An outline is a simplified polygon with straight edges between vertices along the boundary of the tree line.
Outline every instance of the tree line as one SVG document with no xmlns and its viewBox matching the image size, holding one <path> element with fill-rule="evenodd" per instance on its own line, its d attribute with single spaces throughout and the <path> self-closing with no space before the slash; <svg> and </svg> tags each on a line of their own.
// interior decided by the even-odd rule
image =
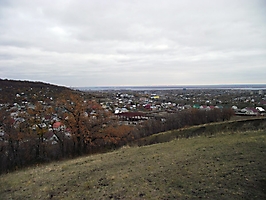
<svg viewBox="0 0 266 200">
<path fill-rule="evenodd" d="M 0 110 L 0 125 L 1 129 L 0 136 L 0 173 L 35 164 L 68 158 L 73 158 L 77 156 L 105 151 L 119 147 L 143 137 L 164 131 L 182 128 L 188 126 L 226 120 L 230 119 L 233 113 L 229 110 L 222 110 L 218 109 L 207 111 L 192 109 L 173 114 L 169 114 L 163 118 L 156 118 L 148 120 L 135 126 L 121 125 L 116 117 L 111 112 L 104 110 L 97 102 L 84 98 L 81 94 L 70 92 L 65 92 L 51 105 L 43 105 L 37 102 L 34 108 L 28 108 L 27 111 L 22 112 L 15 118 L 10 116 L 10 111 L 3 109 Z"/>
<path fill-rule="evenodd" d="M 143 126 L 139 127 L 138 126 L 138 130 L 139 138 L 145 137 L 151 135 L 162 132 L 172 130 L 188 127 L 190 126 L 203 124 L 222 121 L 229 120 L 234 114 L 233 110 L 225 108 L 223 109 L 204 110 L 196 109 L 192 108 L 175 113 L 168 114 L 163 118 L 156 119 L 152 119 L 146 122 Z"/>
</svg>

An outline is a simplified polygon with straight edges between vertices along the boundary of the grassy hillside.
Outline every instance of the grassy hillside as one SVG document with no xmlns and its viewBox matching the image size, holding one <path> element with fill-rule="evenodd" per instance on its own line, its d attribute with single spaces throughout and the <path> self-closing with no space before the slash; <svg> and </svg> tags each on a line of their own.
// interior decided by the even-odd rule
<svg viewBox="0 0 266 200">
<path fill-rule="evenodd" d="M 188 138 L 197 136 L 202 135 L 200 136 L 205 136 L 214 135 L 221 132 L 226 133 L 241 131 L 242 132 L 250 130 L 261 130 L 266 129 L 266 118 L 264 117 L 251 117 L 247 118 L 243 118 L 237 119 L 239 120 L 234 119 L 230 121 L 219 122 L 207 124 L 204 124 L 181 129 L 173 130 L 151 135 L 147 137 L 139 139 L 139 140 L 134 142 L 134 143 L 140 145 L 138 146 L 160 143 L 168 142 L 174 139 L 181 138 Z"/>
<path fill-rule="evenodd" d="M 77 159 L 22 170 L 12 173 L 0 176 L 0 199 L 200 199 L 266 199 L 266 149 L 265 130 L 220 133 L 210 136 L 198 136 L 188 139 L 183 138 L 164 143 L 141 147 L 127 147 L 113 152 L 85 157 Z"/>
</svg>

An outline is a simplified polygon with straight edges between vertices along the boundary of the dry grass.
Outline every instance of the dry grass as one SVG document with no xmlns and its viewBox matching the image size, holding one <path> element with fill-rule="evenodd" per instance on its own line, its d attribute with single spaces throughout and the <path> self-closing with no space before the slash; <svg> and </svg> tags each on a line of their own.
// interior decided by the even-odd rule
<svg viewBox="0 0 266 200">
<path fill-rule="evenodd" d="M 78 159 L 54 163 L 42 166 L 26 169 L 0 176 L 0 199 L 200 199 L 266 199 L 266 143 L 265 139 L 266 131 L 253 131 L 218 134 L 214 136 L 203 136 L 186 139 L 180 139 L 165 143 L 141 147 L 125 147 L 113 152 L 79 158 Z"/>
<path fill-rule="evenodd" d="M 154 134 L 144 138 L 142 138 L 135 142 L 134 143 L 140 146 L 154 144 L 159 143 L 163 143 L 168 142 L 177 138 L 189 138 L 199 136 L 208 136 L 215 135 L 223 133 L 240 132 L 244 132 L 252 130 L 254 131 L 257 130 L 265 130 L 266 128 L 266 118 L 264 117 L 250 117 L 248 118 L 234 119 L 230 121 L 218 122 L 208 124 L 204 124 L 190 127 L 186 127 L 181 129 L 174 130 L 163 132 L 156 134 Z"/>
</svg>

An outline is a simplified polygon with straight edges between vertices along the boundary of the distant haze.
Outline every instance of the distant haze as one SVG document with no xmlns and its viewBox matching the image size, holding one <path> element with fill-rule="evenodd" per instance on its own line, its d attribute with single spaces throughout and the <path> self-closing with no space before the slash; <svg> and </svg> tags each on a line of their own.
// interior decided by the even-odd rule
<svg viewBox="0 0 266 200">
<path fill-rule="evenodd" d="M 161 90 L 159 91 L 166 90 L 184 90 L 182 91 L 189 90 L 193 90 L 212 89 L 220 89 L 239 90 L 266 90 L 266 84 L 251 84 L 245 85 L 239 84 L 235 85 L 231 85 L 227 84 L 229 85 L 193 85 L 165 86 L 116 86 L 88 87 L 75 87 L 72 89 L 77 89 L 83 91 L 97 91 L 118 90 L 122 91 L 123 90 L 142 91 L 156 91 Z"/>
<path fill-rule="evenodd" d="M 266 84 L 266 0 L 163 0 L 159 1 L 149 0 L 134 1 L 128 0 L 37 0 L 0 0 L 0 78 L 41 81 L 74 87 L 97 86 L 128 86 L 189 85 L 236 84 Z"/>
</svg>

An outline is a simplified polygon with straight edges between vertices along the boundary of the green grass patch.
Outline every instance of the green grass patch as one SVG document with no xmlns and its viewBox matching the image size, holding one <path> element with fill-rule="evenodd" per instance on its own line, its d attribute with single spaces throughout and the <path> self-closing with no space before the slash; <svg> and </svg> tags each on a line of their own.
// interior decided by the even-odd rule
<svg viewBox="0 0 266 200">
<path fill-rule="evenodd" d="M 174 139 L 179 138 L 189 138 L 199 136 L 207 136 L 219 134 L 223 133 L 238 132 L 243 132 L 251 130 L 265 130 L 266 128 L 266 118 L 264 117 L 255 117 L 257 118 L 251 117 L 253 118 L 248 118 L 236 120 L 206 124 L 175 130 L 163 132 L 156 134 L 151 135 L 134 142 L 133 145 L 137 145 L 140 146 L 153 144 L 160 143 L 168 142 Z"/>
<path fill-rule="evenodd" d="M 266 195 L 265 191 L 266 185 L 266 143 L 265 139 L 266 133 L 265 129 L 260 131 L 234 132 L 221 133 L 215 135 L 199 136 L 187 139 L 183 138 L 175 139 L 170 142 L 140 147 L 125 147 L 113 152 L 84 157 L 68 161 L 53 163 L 47 165 L 20 170 L 9 174 L 0 175 L 0 199 L 200 199 L 265 199 Z"/>
</svg>

